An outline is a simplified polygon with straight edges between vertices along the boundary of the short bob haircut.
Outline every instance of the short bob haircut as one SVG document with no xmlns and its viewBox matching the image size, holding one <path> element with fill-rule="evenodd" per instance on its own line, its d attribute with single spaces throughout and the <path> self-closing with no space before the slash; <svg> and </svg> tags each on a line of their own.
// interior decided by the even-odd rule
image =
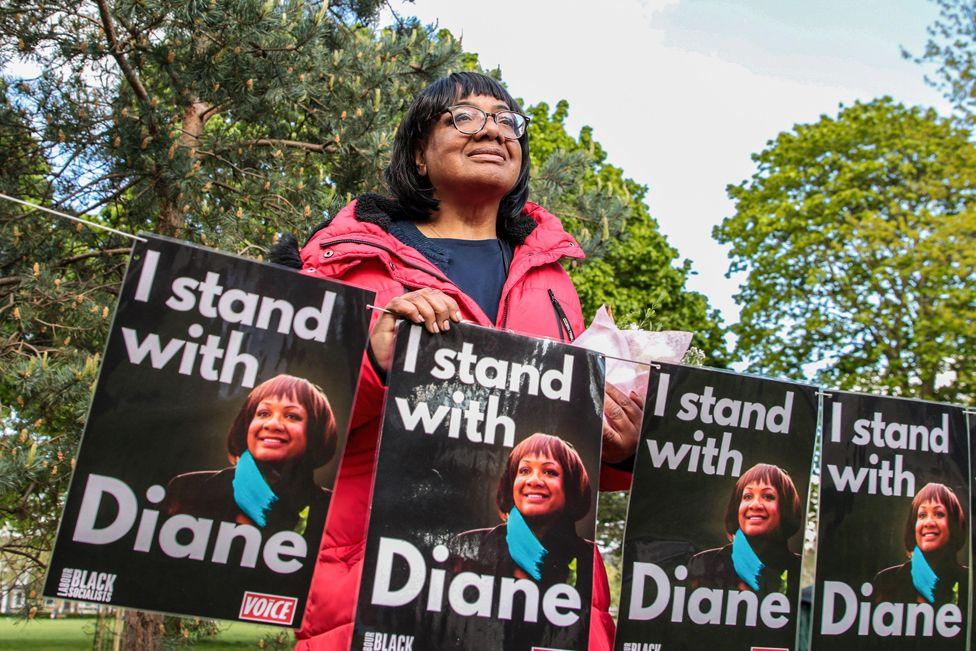
<svg viewBox="0 0 976 651">
<path fill-rule="evenodd" d="M 952 489 L 940 483 L 933 482 L 925 485 L 914 497 L 910 513 L 906 521 L 903 538 L 905 548 L 910 554 L 916 547 L 915 527 L 919 509 L 922 503 L 927 501 L 939 503 L 946 509 L 949 522 L 949 549 L 954 553 L 959 551 L 965 543 L 967 533 L 966 524 L 966 518 L 962 505 Z"/>
<path fill-rule="evenodd" d="M 513 111 L 522 113 L 521 107 L 499 82 L 488 76 L 473 72 L 458 72 L 437 80 L 420 92 L 414 99 L 397 129 L 392 147 L 391 160 L 384 173 L 387 186 L 406 216 L 413 221 L 427 222 L 440 203 L 434 196 L 434 189 L 427 178 L 419 175 L 414 154 L 437 120 L 449 107 L 458 103 L 462 98 L 474 95 L 491 96 L 503 102 Z M 529 138 L 527 130 L 519 140 L 522 154 L 520 171 L 514 187 L 503 197 L 499 207 L 498 220 L 502 226 L 520 217 L 528 197 L 529 175 Z"/>
<path fill-rule="evenodd" d="M 307 412 L 306 431 L 306 448 L 304 458 L 312 468 L 316 468 L 328 462 L 335 454 L 337 433 L 335 419 L 327 398 L 322 390 L 305 379 L 282 374 L 260 384 L 251 391 L 228 431 L 227 440 L 227 450 L 233 457 L 238 458 L 247 450 L 247 431 L 260 402 L 269 397 L 289 397 L 303 406 Z"/>
<path fill-rule="evenodd" d="M 725 529 L 731 539 L 739 529 L 738 510 L 747 484 L 766 484 L 775 489 L 779 498 L 780 523 L 779 536 L 784 542 L 799 530 L 801 523 L 801 512 L 799 496 L 793 481 L 787 472 L 775 465 L 760 463 L 747 470 L 738 480 L 727 506 L 724 519 Z"/>
<path fill-rule="evenodd" d="M 534 433 L 514 447 L 509 455 L 507 465 L 499 481 L 496 494 L 496 503 L 501 515 L 505 518 L 514 506 L 513 489 L 520 461 L 524 458 L 533 454 L 551 457 L 563 469 L 563 487 L 566 497 L 566 516 L 570 523 L 578 521 L 589 512 L 591 505 L 591 487 L 587 472 L 578 453 L 573 446 L 557 436 L 540 433 Z"/>
</svg>

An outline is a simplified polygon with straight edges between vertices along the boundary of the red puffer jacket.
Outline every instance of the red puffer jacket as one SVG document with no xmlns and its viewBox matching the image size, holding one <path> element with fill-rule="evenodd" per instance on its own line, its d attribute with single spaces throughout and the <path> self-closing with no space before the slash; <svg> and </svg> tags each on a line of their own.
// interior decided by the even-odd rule
<svg viewBox="0 0 976 651">
<path fill-rule="evenodd" d="M 375 195 L 366 195 L 345 207 L 325 228 L 317 232 L 300 253 L 304 274 L 335 279 L 375 291 L 377 304 L 382 306 L 395 296 L 423 287 L 437 288 L 456 299 L 465 320 L 527 334 L 567 340 L 566 324 L 578 335 L 584 327 L 579 299 L 570 278 L 559 262 L 561 257 L 582 258 L 583 254 L 575 240 L 565 232 L 557 218 L 535 204 L 526 204 L 523 222 L 510 224 L 503 235 L 517 245 L 502 294 L 496 323 L 491 323 L 480 307 L 420 253 L 389 234 L 391 202 Z M 330 511 L 296 648 L 302 650 L 347 651 L 350 645 L 362 567 L 384 389 L 371 364 L 364 360 L 349 436 L 331 500 Z M 589 649 L 611 650 L 615 625 L 609 614 L 609 585 L 601 557 L 595 554 Z"/>
</svg>

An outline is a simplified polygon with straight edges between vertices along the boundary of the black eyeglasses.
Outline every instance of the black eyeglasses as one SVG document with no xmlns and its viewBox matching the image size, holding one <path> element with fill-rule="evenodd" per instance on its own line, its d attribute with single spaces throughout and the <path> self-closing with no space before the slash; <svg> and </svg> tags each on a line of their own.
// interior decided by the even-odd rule
<svg viewBox="0 0 976 651">
<path fill-rule="evenodd" d="M 454 127 L 461 133 L 467 135 L 473 135 L 478 133 L 486 126 L 489 115 L 494 120 L 504 138 L 510 140 L 517 140 L 524 134 L 529 118 L 517 112 L 505 110 L 492 113 L 487 112 L 477 107 L 468 105 L 453 105 L 444 110 L 451 113 Z"/>
</svg>

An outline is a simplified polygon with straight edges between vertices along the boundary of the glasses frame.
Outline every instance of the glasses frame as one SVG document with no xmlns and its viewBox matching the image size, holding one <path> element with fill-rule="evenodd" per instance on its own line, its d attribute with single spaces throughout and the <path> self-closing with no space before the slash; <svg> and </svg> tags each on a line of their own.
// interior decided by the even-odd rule
<svg viewBox="0 0 976 651">
<path fill-rule="evenodd" d="M 476 106 L 468 104 L 457 104 L 445 108 L 443 112 L 450 112 L 452 119 L 452 124 L 457 131 L 464 135 L 475 135 L 481 132 L 485 127 L 490 116 L 500 131 L 503 127 L 498 123 L 497 116 L 500 114 L 512 114 L 520 117 L 524 120 L 521 134 L 515 137 L 510 137 L 506 135 L 502 134 L 505 140 L 520 140 L 527 132 L 528 127 L 531 117 L 510 109 L 494 112 L 488 112 Z M 469 132 L 462 130 L 457 124 L 454 110 L 460 108 L 469 108 L 474 109 L 483 115 L 483 122 L 477 130 Z"/>
</svg>

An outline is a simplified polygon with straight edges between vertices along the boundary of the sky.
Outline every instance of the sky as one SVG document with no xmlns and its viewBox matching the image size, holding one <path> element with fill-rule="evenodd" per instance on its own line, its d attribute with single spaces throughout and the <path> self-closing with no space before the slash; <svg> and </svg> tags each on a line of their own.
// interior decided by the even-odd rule
<svg viewBox="0 0 976 651">
<path fill-rule="evenodd" d="M 574 135 L 587 124 L 607 152 L 610 163 L 620 166 L 626 175 L 649 187 L 648 205 L 666 237 L 694 266 L 689 288 L 704 293 L 730 325 L 739 319 L 733 296 L 744 277 L 726 278 L 728 252 L 711 238 L 712 229 L 735 210 L 724 189 L 750 177 L 756 169 L 749 156 L 762 150 L 768 141 L 795 124 L 815 121 L 823 114 L 836 115 L 840 106 L 888 95 L 906 104 L 930 106 L 947 115 L 950 107 L 924 80 L 925 68 L 902 57 L 901 50 L 920 51 L 926 40 L 925 28 L 938 16 L 935 4 L 926 0 L 610 0 L 598 3 L 534 0 L 471 2 L 455 0 L 420 0 L 396 6 L 398 12 L 450 29 L 487 69 L 499 66 L 512 94 L 529 103 L 569 100 L 568 130 Z"/>
</svg>

